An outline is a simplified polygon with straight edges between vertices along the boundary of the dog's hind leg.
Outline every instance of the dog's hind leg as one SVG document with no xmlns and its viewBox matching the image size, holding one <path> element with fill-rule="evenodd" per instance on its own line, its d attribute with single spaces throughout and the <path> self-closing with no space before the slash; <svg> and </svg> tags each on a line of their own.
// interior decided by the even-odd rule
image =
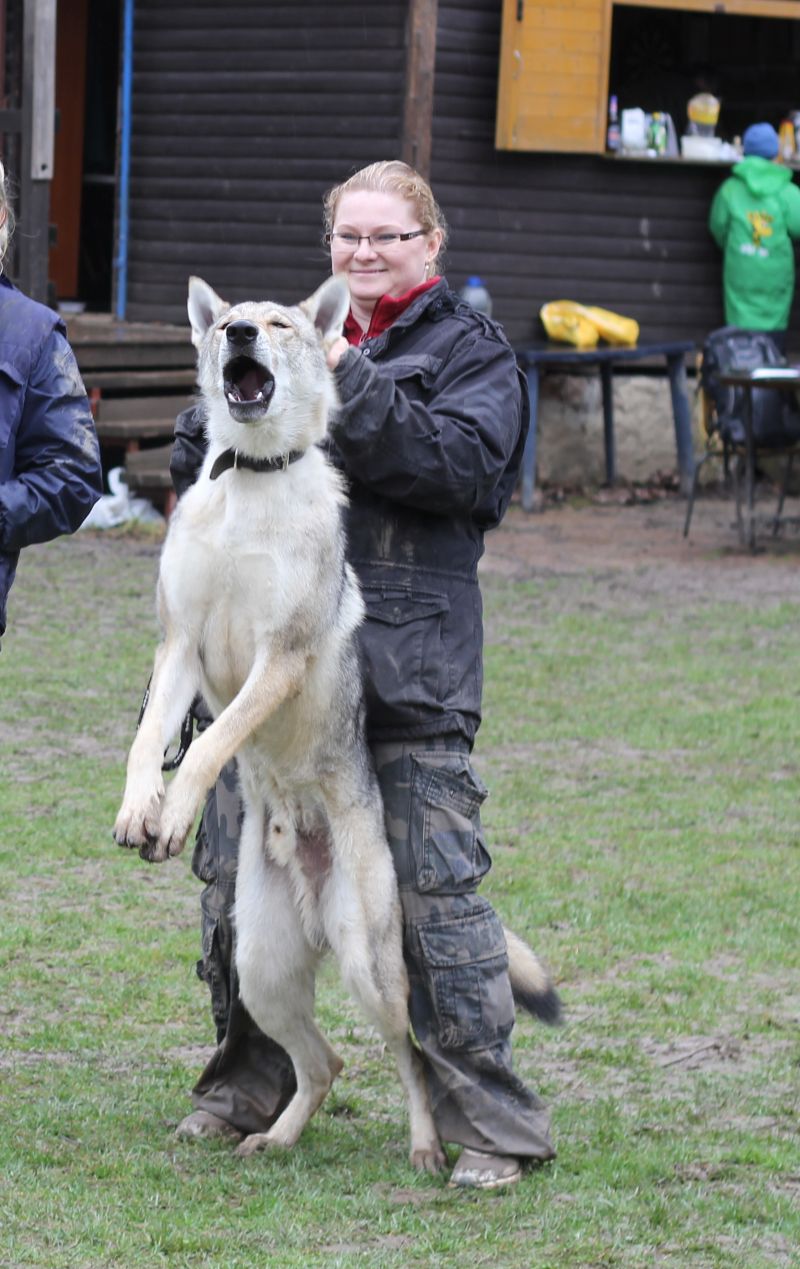
<svg viewBox="0 0 800 1269">
<path fill-rule="evenodd" d="M 306 1124 L 324 1100 L 343 1063 L 314 1023 L 315 970 L 321 953 L 309 943 L 304 932 L 286 870 L 266 860 L 262 844 L 263 817 L 258 825 L 244 823 L 235 904 L 236 940 L 236 962 L 243 1002 L 260 1028 L 287 1051 L 294 1066 L 297 1089 L 289 1104 L 267 1132 L 248 1135 L 237 1150 L 244 1157 L 264 1148 L 294 1146 Z"/>
<path fill-rule="evenodd" d="M 406 1097 L 410 1124 L 410 1162 L 415 1169 L 437 1173 L 446 1163 L 433 1118 L 422 1062 L 412 1043 L 408 1010 L 408 981 L 402 951 L 401 915 L 395 872 L 385 840 L 381 807 L 352 807 L 332 821 L 335 862 L 325 893 L 325 931 L 339 962 L 345 984 L 372 1024 L 377 1028 L 393 1054 Z"/>
<path fill-rule="evenodd" d="M 446 1162 L 432 1114 L 422 1061 L 412 1043 L 407 1008 L 407 996 L 408 986 L 404 966 L 400 965 L 401 972 L 390 973 L 383 982 L 372 984 L 359 977 L 349 980 L 348 986 L 368 1017 L 379 1031 L 392 1052 L 407 1101 L 410 1129 L 410 1144 L 409 1157 L 412 1167 L 419 1171 L 439 1172 Z M 402 1010 L 398 1010 L 395 1003 L 397 995 L 405 991 Z"/>
<path fill-rule="evenodd" d="M 296 1093 L 279 1117 L 267 1132 L 249 1134 L 240 1145 L 237 1152 L 244 1158 L 260 1150 L 277 1147 L 290 1148 L 295 1145 L 307 1123 L 322 1103 L 343 1066 L 343 1062 L 328 1043 L 313 1021 L 314 973 L 310 970 L 272 983 L 269 989 L 280 993 L 280 999 L 261 1000 L 266 1007 L 260 1008 L 255 999 L 243 996 L 248 1009 L 261 1029 L 286 1050 L 293 1063 L 297 1086 Z"/>
</svg>

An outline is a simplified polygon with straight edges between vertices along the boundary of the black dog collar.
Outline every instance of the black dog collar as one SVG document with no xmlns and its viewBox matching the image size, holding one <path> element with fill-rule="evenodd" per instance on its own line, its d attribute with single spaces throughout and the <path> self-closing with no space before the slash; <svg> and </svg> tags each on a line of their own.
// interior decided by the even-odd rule
<svg viewBox="0 0 800 1269">
<path fill-rule="evenodd" d="M 268 472 L 285 469 L 291 464 L 303 457 L 305 451 L 293 451 L 287 454 L 265 459 L 252 458 L 232 448 L 222 452 L 215 461 L 210 472 L 210 479 L 214 480 L 225 471 L 232 468 L 242 468 L 258 472 Z"/>
</svg>

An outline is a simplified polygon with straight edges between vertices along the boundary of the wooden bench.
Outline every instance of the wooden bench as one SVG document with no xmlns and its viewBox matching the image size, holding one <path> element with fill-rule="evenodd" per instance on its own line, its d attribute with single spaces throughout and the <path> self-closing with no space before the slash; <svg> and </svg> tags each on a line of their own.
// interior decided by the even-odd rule
<svg viewBox="0 0 800 1269">
<path fill-rule="evenodd" d="M 105 463 L 118 462 L 120 449 L 127 456 L 150 444 L 169 441 L 173 437 L 176 415 L 189 404 L 196 385 L 195 353 L 192 347 L 188 327 L 151 323 L 119 322 L 109 314 L 85 314 L 72 317 L 67 321 L 67 331 L 91 404 Z"/>
<path fill-rule="evenodd" d="M 159 446 L 127 451 L 125 462 L 125 477 L 130 492 L 149 499 L 160 509 L 167 519 L 173 510 L 177 500 L 170 476 L 169 465 L 173 444 Z"/>
<path fill-rule="evenodd" d="M 143 441 L 163 441 L 173 438 L 176 415 L 191 403 L 189 396 L 175 395 L 166 395 L 139 397 L 104 397 L 97 388 L 92 388 L 89 393 L 98 437 L 102 445 L 118 445 L 124 448 L 127 454 L 135 452 Z"/>
</svg>

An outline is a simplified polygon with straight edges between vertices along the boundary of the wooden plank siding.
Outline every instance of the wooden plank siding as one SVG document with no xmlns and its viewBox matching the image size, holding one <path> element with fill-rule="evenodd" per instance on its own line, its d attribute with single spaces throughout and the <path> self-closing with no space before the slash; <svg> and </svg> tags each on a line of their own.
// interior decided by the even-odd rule
<svg viewBox="0 0 800 1269">
<path fill-rule="evenodd" d="M 239 0 L 221 6 L 217 0 L 136 0 L 133 151 L 128 316 L 133 320 L 184 323 L 187 275 L 197 272 L 232 301 L 259 293 L 292 303 L 318 286 L 329 266 L 321 241 L 321 193 L 357 166 L 401 153 L 405 91 L 408 4 L 400 0 L 329 4 Z M 567 298 L 617 309 L 638 319 L 647 338 L 698 338 L 722 322 L 721 259 L 706 227 L 709 202 L 728 169 L 715 166 L 607 159 L 599 154 L 529 153 L 494 149 L 502 5 L 499 0 L 438 0 L 431 183 L 452 228 L 446 272 L 456 288 L 473 272 L 485 278 L 509 337 L 518 344 L 539 336 L 538 310 L 546 300 Z"/>
<path fill-rule="evenodd" d="M 431 182 L 451 227 L 447 269 L 451 283 L 458 286 L 473 272 L 483 277 L 495 302 L 495 313 L 514 343 L 542 337 L 537 311 L 547 300 L 567 298 L 618 310 L 639 320 L 644 336 L 660 339 L 698 337 L 723 322 L 721 295 L 721 259 L 705 225 L 712 195 L 728 170 L 714 166 L 610 160 L 601 156 L 507 152 L 493 149 L 502 14 L 496 0 L 439 0 L 437 64 Z"/>
<path fill-rule="evenodd" d="M 137 0 L 135 14 L 128 318 L 138 321 L 185 322 L 188 274 L 197 272 L 231 301 L 266 293 L 283 302 L 295 302 L 318 286 L 329 269 L 327 253 L 322 246 L 321 193 L 359 166 L 400 152 L 405 77 L 407 4 L 402 0 L 385 0 L 380 4 L 343 0 L 336 4 L 238 0 L 222 5 L 216 0 Z"/>
</svg>

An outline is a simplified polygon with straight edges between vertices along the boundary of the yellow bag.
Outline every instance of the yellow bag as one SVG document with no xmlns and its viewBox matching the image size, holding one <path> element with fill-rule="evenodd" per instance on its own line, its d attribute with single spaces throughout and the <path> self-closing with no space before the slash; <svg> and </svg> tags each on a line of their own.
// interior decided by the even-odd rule
<svg viewBox="0 0 800 1269">
<path fill-rule="evenodd" d="M 597 329 L 600 336 L 609 343 L 617 345 L 636 345 L 639 334 L 639 325 L 635 320 L 611 311 L 596 307 L 587 307 L 586 311 L 590 319 Z"/>
<path fill-rule="evenodd" d="M 540 310 L 540 317 L 549 338 L 572 343 L 577 347 L 594 347 L 600 337 L 613 345 L 636 345 L 639 333 L 639 325 L 635 320 L 605 309 L 584 305 L 571 301 L 563 300 L 546 303 Z"/>
<path fill-rule="evenodd" d="M 550 339 L 572 343 L 579 348 L 593 347 L 597 344 L 599 336 L 597 328 L 589 319 L 585 310 L 581 305 L 568 301 L 553 301 L 545 304 L 540 310 L 540 317 Z"/>
</svg>

